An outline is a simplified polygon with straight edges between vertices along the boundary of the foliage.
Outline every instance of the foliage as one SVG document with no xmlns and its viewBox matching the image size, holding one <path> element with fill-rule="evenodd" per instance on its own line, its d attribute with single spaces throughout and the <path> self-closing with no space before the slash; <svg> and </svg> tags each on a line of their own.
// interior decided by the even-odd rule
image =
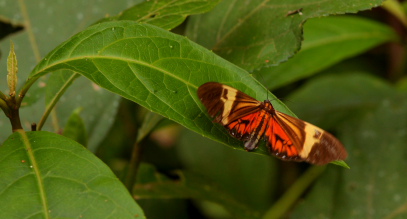
<svg viewBox="0 0 407 219">
<path fill-rule="evenodd" d="M 3 39 L 0 44 L 2 73 L 0 107 L 6 113 L 0 120 L 0 179 L 0 213 L 8 218 L 197 218 L 402 218 L 406 216 L 405 175 L 402 171 L 407 167 L 405 144 L 407 140 L 406 85 L 404 60 L 405 54 L 406 3 L 389 0 L 381 8 L 382 0 L 277 1 L 161 0 L 117 2 L 103 0 L 95 2 L 74 0 L 75 4 L 56 1 L 41 2 L 7 1 L 0 2 L 8 10 L 0 11 L 1 21 L 7 28 L 0 30 Z M 260 100 L 270 99 L 277 110 L 300 117 L 334 133 L 346 146 L 350 157 L 346 161 L 351 170 L 334 165 L 311 167 L 306 164 L 283 162 L 269 157 L 267 148 L 262 144 L 255 152 L 245 153 L 241 142 L 231 137 L 223 127 L 212 123 L 196 94 L 197 88 L 207 81 L 217 81 L 233 86 Z M 276 97 L 288 98 L 288 107 Z M 29 131 L 33 122 L 37 123 L 37 131 Z M 14 41 L 9 57 L 10 45 L 8 38 Z"/>
</svg>

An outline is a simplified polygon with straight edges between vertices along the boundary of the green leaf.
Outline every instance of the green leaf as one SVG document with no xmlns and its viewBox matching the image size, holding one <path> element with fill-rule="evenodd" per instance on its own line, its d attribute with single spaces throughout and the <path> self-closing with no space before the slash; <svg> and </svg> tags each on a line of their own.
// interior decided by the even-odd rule
<svg viewBox="0 0 407 219">
<path fill-rule="evenodd" d="M 95 86 L 87 81 L 78 80 L 71 86 L 74 77 L 62 72 L 62 77 L 50 77 L 46 84 L 52 88 L 50 89 L 47 88 L 47 99 L 53 99 L 53 104 L 49 105 L 47 100 L 47 111 L 53 109 L 54 105 L 69 86 L 71 87 L 63 101 L 63 107 L 55 109 L 57 112 L 53 115 L 58 117 L 58 121 L 62 121 L 63 125 L 66 120 L 67 114 L 77 107 L 84 107 L 83 117 L 86 126 L 89 131 L 90 141 L 89 149 L 93 152 L 100 141 L 100 137 L 106 134 L 113 121 L 113 115 L 115 115 L 118 104 L 118 96 L 115 96 L 108 92 L 101 91 Z M 139 22 L 145 22 L 169 29 L 173 28 L 180 24 L 190 14 L 202 13 L 211 9 L 216 5 L 218 1 L 198 1 L 185 0 L 181 1 L 146 1 L 140 4 L 134 6 L 122 12 L 117 16 L 104 19 L 105 20 L 135 20 Z M 47 117 L 42 117 L 40 124 L 44 121 Z M 58 131 L 59 127 L 54 127 L 54 130 Z M 61 81 L 63 77 L 67 77 L 67 79 Z M 91 101 L 83 101 L 87 99 L 91 99 Z M 55 92 L 48 92 L 51 90 Z M 60 75 L 59 73 L 53 73 Z"/>
<path fill-rule="evenodd" d="M 69 118 L 63 131 L 63 135 L 74 140 L 80 144 L 86 147 L 87 146 L 88 136 L 87 138 L 87 133 L 84 122 L 81 117 L 80 114 L 83 108 L 79 108 L 75 110 L 74 111 Z"/>
<path fill-rule="evenodd" d="M 331 164 L 334 164 L 345 168 L 350 169 L 349 165 L 345 162 L 342 160 L 339 160 L 331 162 Z"/>
<path fill-rule="evenodd" d="M 221 3 L 212 11 L 203 15 L 195 16 L 188 22 L 187 31 L 187 36 L 194 41 L 206 47 L 211 49 L 216 53 L 228 60 L 250 71 L 266 66 L 271 66 L 279 63 L 285 61 L 299 50 L 302 38 L 302 26 L 305 21 L 310 18 L 324 16 L 331 14 L 338 14 L 351 13 L 376 7 L 381 4 L 384 0 L 331 0 L 327 1 L 311 0 L 300 0 L 287 2 L 279 0 L 272 0 L 268 1 L 260 0 L 249 1 L 241 0 L 226 0 Z M 302 9 L 301 13 L 289 15 L 289 12 Z"/>
<path fill-rule="evenodd" d="M 175 1 L 171 0 L 152 0 L 150 1 L 146 1 L 130 8 L 124 11 L 118 15 L 113 17 L 107 18 L 101 21 L 124 20 L 131 20 L 144 23 L 147 23 L 169 30 L 179 25 L 185 20 L 187 16 L 194 14 L 198 14 L 207 12 L 214 8 L 221 0 L 179 0 Z"/>
<path fill-rule="evenodd" d="M 407 106 L 406 93 L 402 94 L 395 92 L 390 96 L 383 98 L 376 98 L 378 107 L 356 118 L 347 120 L 347 125 L 340 128 L 340 136 L 350 155 L 347 161 L 352 168 L 351 170 L 327 169 L 326 174 L 314 188 L 304 202 L 292 213 L 292 218 L 327 218 L 338 219 L 346 218 L 350 219 L 357 218 L 403 218 L 407 217 L 406 205 L 407 201 L 406 192 L 407 177 L 405 173 L 407 166 L 406 151 L 405 147 L 407 140 L 406 130 L 407 116 L 405 110 Z"/>
<path fill-rule="evenodd" d="M 192 198 L 201 200 L 205 200 L 220 204 L 232 214 L 236 218 L 260 218 L 260 213 L 249 208 L 244 203 L 239 202 L 228 194 L 219 189 L 216 185 L 205 178 L 185 171 L 183 172 L 179 171 L 173 172 L 180 178 L 177 180 L 172 180 L 161 174 L 157 173 L 152 166 L 144 164 L 140 166 L 140 171 L 137 178 L 139 179 L 134 189 L 134 196 L 137 200 L 144 199 L 157 199 L 180 198 Z"/>
<path fill-rule="evenodd" d="M 7 218 L 107 218 L 144 218 L 143 212 L 138 206 L 124 187 L 107 166 L 82 146 L 72 140 L 57 134 L 39 131 L 29 132 L 18 131 L 12 135 L 0 148 L 0 176 L 1 180 L 0 187 L 0 209 L 2 217 Z"/>
<path fill-rule="evenodd" d="M 397 34 L 389 27 L 381 23 L 371 20 L 354 16 L 336 16 L 334 17 L 326 17 L 315 19 L 311 19 L 304 25 L 304 41 L 300 52 L 286 62 L 279 65 L 261 69 L 259 73 L 262 74 L 267 82 L 268 89 L 275 89 L 297 80 L 302 79 L 314 74 L 347 58 L 354 56 L 385 42 L 394 41 L 398 39 Z"/>
<path fill-rule="evenodd" d="M 223 127 L 212 123 L 212 119 L 206 114 L 206 110 L 197 97 L 197 88 L 202 84 L 209 81 L 217 81 L 229 84 L 256 98 L 263 100 L 269 97 L 273 98 L 272 94 L 267 94 L 266 89 L 244 70 L 224 60 L 207 50 L 183 37 L 148 24 L 139 24 L 127 21 L 119 21 L 115 22 L 106 22 L 95 25 L 76 35 L 54 50 L 32 70 L 26 89 L 38 78 L 48 72 L 64 69 L 70 69 L 83 75 L 102 87 L 133 101 L 147 108 L 181 124 L 190 129 L 231 146 L 243 149 L 240 141 L 231 137 Z M 275 109 L 293 115 L 280 101 L 274 101 Z M 258 150 L 259 153 L 268 154 L 268 150 L 264 146 Z"/>
</svg>

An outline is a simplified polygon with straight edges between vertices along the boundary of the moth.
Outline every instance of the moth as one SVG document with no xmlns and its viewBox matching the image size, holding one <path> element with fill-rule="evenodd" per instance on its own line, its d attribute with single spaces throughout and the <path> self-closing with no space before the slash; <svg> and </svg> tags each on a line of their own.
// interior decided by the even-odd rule
<svg viewBox="0 0 407 219">
<path fill-rule="evenodd" d="M 318 165 L 323 165 L 336 160 L 343 160 L 347 158 L 347 152 L 341 142 L 331 134 L 316 126 L 304 121 L 275 110 L 270 101 L 268 100 L 261 102 L 234 88 L 217 82 L 209 82 L 202 85 L 198 88 L 198 96 L 211 117 L 215 117 L 214 122 L 219 123 L 225 127 L 232 136 L 244 142 L 244 147 L 247 151 L 251 151 L 257 148 L 261 139 L 265 140 L 271 154 L 283 160 L 290 161 L 307 162 Z"/>
</svg>

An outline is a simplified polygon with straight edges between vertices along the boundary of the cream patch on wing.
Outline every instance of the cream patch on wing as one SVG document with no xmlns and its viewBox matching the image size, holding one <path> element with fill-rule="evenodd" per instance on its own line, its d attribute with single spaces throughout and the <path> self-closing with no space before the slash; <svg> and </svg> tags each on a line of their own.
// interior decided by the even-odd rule
<svg viewBox="0 0 407 219">
<path fill-rule="evenodd" d="M 231 87 L 226 86 L 222 86 L 222 94 L 220 98 L 220 99 L 224 104 L 224 108 L 222 114 L 222 124 L 228 124 L 228 118 L 233 106 L 234 102 L 235 102 L 238 90 L 234 89 L 229 88 Z"/>
<path fill-rule="evenodd" d="M 305 131 L 305 139 L 303 144 L 303 148 L 301 152 L 300 151 L 300 156 L 303 158 L 307 158 L 314 145 L 320 143 L 320 141 L 323 135 L 324 132 L 325 131 L 315 126 L 305 122 L 304 133 Z"/>
</svg>

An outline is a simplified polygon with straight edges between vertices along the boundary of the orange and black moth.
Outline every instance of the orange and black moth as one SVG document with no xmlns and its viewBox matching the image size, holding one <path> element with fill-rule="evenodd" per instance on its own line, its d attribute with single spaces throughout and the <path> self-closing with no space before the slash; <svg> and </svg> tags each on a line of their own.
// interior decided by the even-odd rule
<svg viewBox="0 0 407 219">
<path fill-rule="evenodd" d="M 261 102 L 238 90 L 229 86 L 214 82 L 209 82 L 200 86 L 198 90 L 198 95 L 203 104 L 207 109 L 208 113 L 211 117 L 215 117 L 214 122 L 222 124 L 232 136 L 244 142 L 244 146 L 247 151 L 251 151 L 257 148 L 260 140 L 265 140 L 271 154 L 283 160 L 292 161 L 305 161 L 313 164 L 322 165 L 337 160 L 343 160 L 347 158 L 347 153 L 341 142 L 329 133 L 314 125 L 275 110 L 269 100 Z"/>
</svg>

